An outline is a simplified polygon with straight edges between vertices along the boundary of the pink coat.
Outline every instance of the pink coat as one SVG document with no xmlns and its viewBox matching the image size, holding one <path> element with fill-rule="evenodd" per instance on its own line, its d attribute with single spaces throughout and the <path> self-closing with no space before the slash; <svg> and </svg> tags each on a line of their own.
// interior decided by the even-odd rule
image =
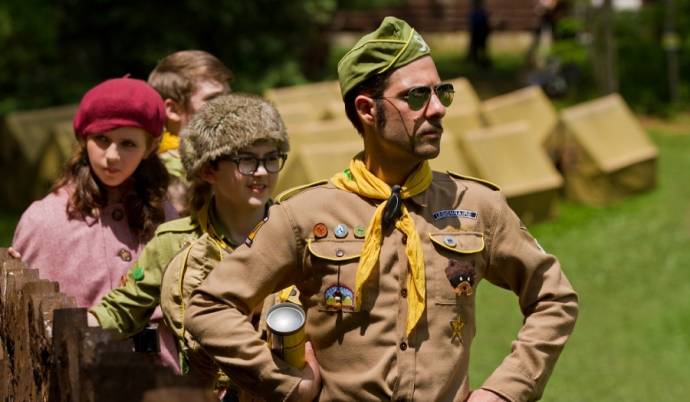
<svg viewBox="0 0 690 402">
<path fill-rule="evenodd" d="M 89 308 L 98 302 L 110 289 L 119 286 L 121 277 L 125 274 L 144 246 L 128 227 L 122 204 L 109 205 L 102 210 L 100 219 L 72 220 L 68 219 L 66 208 L 69 196 L 67 190 L 63 188 L 56 193 L 51 193 L 39 201 L 33 202 L 22 215 L 16 227 L 12 245 L 22 255 L 22 259 L 29 267 L 38 269 L 41 278 L 58 282 L 62 293 L 75 297 L 78 307 Z M 175 341 L 168 330 L 160 336 L 162 358 L 167 365 L 176 365 Z M 166 204 L 166 220 L 177 218 L 177 213 L 171 205 Z"/>
</svg>

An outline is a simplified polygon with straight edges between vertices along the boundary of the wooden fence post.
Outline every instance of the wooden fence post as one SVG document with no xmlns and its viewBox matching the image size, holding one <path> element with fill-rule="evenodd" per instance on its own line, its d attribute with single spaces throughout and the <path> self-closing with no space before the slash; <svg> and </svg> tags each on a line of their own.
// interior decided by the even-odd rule
<svg viewBox="0 0 690 402">
<path fill-rule="evenodd" d="M 129 339 L 122 340 L 114 332 L 88 327 L 85 308 L 77 308 L 74 298 L 58 292 L 59 287 L 56 282 L 40 279 L 38 270 L 27 268 L 19 261 L 8 256 L 6 249 L 0 248 L 0 402 L 106 402 L 133 401 L 160 402 L 217 401 L 212 392 L 199 385 L 193 378 L 177 376 L 168 369 L 154 363 L 155 357 L 133 351 L 133 342 Z"/>
</svg>

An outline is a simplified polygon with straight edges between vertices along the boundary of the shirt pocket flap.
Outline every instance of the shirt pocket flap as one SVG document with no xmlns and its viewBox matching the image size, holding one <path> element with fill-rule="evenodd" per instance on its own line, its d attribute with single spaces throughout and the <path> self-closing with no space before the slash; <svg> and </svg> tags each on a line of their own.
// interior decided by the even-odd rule
<svg viewBox="0 0 690 402">
<path fill-rule="evenodd" d="M 479 252 L 483 250 L 485 245 L 483 233 L 477 232 L 461 231 L 463 232 L 445 232 L 429 233 L 430 240 L 436 245 L 444 249 L 461 254 L 470 254 Z"/>
<path fill-rule="evenodd" d="M 307 245 L 310 254 L 318 258 L 330 261 L 339 262 L 352 261 L 360 258 L 363 245 L 363 241 L 344 240 L 336 241 L 332 240 L 320 241 L 315 241 L 309 238 Z"/>
</svg>

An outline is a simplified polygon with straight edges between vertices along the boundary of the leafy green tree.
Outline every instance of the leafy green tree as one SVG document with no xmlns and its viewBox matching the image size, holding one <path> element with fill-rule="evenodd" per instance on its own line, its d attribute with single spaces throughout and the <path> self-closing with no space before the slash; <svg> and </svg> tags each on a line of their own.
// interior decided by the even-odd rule
<svg viewBox="0 0 690 402">
<path fill-rule="evenodd" d="M 203 49 L 216 55 L 232 69 L 236 76 L 235 89 L 259 93 L 269 87 L 303 82 L 310 78 L 318 78 L 327 62 L 328 51 L 323 32 L 330 22 L 337 5 L 337 0 L 266 0 L 238 1 L 184 0 L 173 2 L 158 0 L 145 1 L 123 0 L 3 0 L 0 7 L 0 114 L 16 109 L 27 109 L 77 101 L 86 89 L 103 79 L 130 74 L 134 77 L 145 79 L 158 60 L 167 54 L 182 49 Z"/>
</svg>

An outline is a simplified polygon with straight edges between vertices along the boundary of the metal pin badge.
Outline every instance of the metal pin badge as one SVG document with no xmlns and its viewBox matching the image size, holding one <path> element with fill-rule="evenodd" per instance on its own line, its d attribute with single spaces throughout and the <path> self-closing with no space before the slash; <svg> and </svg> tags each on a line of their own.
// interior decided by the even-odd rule
<svg viewBox="0 0 690 402">
<path fill-rule="evenodd" d="M 343 238 L 347 236 L 348 234 L 348 229 L 346 225 L 342 224 L 339 224 L 335 227 L 334 232 L 336 238 Z"/>
<path fill-rule="evenodd" d="M 313 234 L 316 240 L 317 239 L 323 238 L 328 235 L 328 230 L 327 226 L 323 223 L 317 223 L 313 228 Z"/>
<path fill-rule="evenodd" d="M 366 234 L 366 228 L 363 226 L 361 225 L 357 225 L 354 230 L 354 234 L 355 238 L 360 239 L 364 238 Z"/>
<path fill-rule="evenodd" d="M 457 339 L 462 343 L 463 339 L 462 338 L 462 331 L 464 326 L 464 322 L 463 321 L 460 317 L 456 317 L 456 319 L 450 321 L 451 333 L 451 341 Z"/>
</svg>

